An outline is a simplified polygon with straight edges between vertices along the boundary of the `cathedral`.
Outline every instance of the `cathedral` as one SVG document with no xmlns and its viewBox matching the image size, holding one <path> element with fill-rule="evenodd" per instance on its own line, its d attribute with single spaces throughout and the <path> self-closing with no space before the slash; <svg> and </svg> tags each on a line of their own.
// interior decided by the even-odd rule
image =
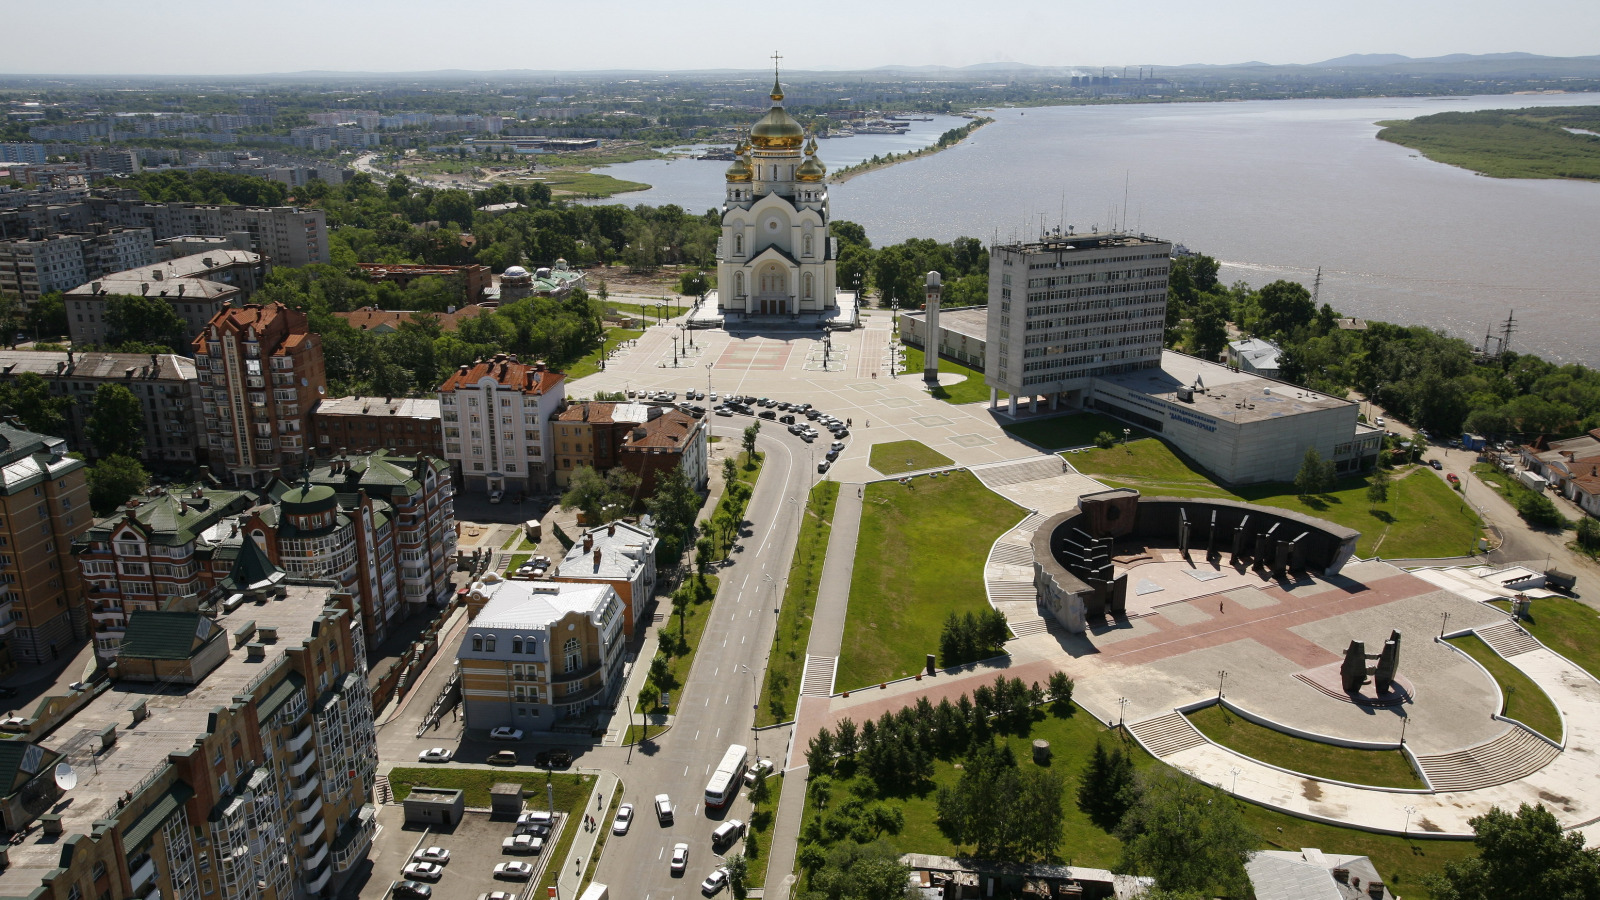
<svg viewBox="0 0 1600 900">
<path fill-rule="evenodd" d="M 752 315 L 820 314 L 835 309 L 835 277 L 837 248 L 829 236 L 829 214 L 825 167 L 816 156 L 816 143 L 783 107 L 783 91 L 775 75 L 770 112 L 752 127 L 747 138 L 735 149 L 736 159 L 727 171 L 718 256 L 719 312 Z"/>
</svg>

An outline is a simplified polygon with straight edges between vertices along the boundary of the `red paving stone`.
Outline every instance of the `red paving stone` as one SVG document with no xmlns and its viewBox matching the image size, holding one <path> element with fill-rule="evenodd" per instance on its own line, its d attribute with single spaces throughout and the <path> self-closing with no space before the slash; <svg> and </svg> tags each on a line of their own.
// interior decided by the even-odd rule
<svg viewBox="0 0 1600 900">
<path fill-rule="evenodd" d="M 1140 665 L 1249 638 L 1309 668 L 1326 664 L 1338 655 L 1289 631 L 1300 625 L 1433 592 L 1438 588 L 1407 573 L 1368 582 L 1353 592 L 1336 589 L 1305 597 L 1271 585 L 1258 588 L 1280 602 L 1254 610 L 1229 602 L 1226 612 L 1195 625 L 1179 626 L 1157 615 L 1149 618 L 1158 631 L 1097 648 L 1100 655 L 1124 665 Z M 858 724 L 915 702 L 925 695 L 934 705 L 947 698 L 953 702 L 999 675 L 1045 684 L 1056 666 L 1047 659 L 1003 668 L 986 668 L 924 680 L 922 690 L 900 693 L 884 692 L 883 699 L 862 701 L 862 695 L 879 692 L 875 687 L 853 692 L 851 698 L 802 698 L 797 714 L 792 765 L 803 765 L 806 745 L 824 724 L 831 727 L 846 716 Z M 1207 604 L 1219 601 L 1219 594 L 1193 600 L 1197 608 L 1210 613 Z"/>
</svg>

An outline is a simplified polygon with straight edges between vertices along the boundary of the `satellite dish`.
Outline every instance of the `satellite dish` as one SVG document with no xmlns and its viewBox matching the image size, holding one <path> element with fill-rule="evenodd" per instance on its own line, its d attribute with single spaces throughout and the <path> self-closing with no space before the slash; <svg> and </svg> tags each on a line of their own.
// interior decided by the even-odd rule
<svg viewBox="0 0 1600 900">
<path fill-rule="evenodd" d="M 54 779 L 57 786 L 64 791 L 74 788 L 78 782 L 78 775 L 68 763 L 64 762 L 57 765 L 54 775 Z"/>
</svg>

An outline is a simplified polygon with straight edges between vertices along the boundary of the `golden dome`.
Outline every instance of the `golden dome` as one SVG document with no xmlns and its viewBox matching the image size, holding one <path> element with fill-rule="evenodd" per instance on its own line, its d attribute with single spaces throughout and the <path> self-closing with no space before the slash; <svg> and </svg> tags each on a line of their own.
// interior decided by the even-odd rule
<svg viewBox="0 0 1600 900">
<path fill-rule="evenodd" d="M 726 181 L 731 182 L 751 182 L 753 175 L 752 170 L 742 156 L 736 158 L 726 171 Z"/>
<path fill-rule="evenodd" d="M 799 150 L 806 138 L 802 126 L 786 112 L 782 106 L 774 105 L 769 111 L 750 131 L 750 142 L 755 148 L 767 150 Z"/>
<path fill-rule="evenodd" d="M 823 181 L 826 175 L 826 167 L 813 155 L 809 155 L 796 172 L 796 180 L 801 182 L 816 183 Z"/>
</svg>

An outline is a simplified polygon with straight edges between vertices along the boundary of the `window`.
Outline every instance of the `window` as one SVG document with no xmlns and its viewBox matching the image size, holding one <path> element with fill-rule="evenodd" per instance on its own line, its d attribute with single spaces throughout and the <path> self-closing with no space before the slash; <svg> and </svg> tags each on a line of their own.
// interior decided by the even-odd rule
<svg viewBox="0 0 1600 900">
<path fill-rule="evenodd" d="M 512 653 L 517 654 L 522 654 L 522 641 L 520 637 L 514 637 L 512 643 Z M 513 666 L 519 676 L 521 672 L 521 666 Z"/>
<path fill-rule="evenodd" d="M 582 667 L 580 644 L 576 638 L 571 638 L 564 644 L 565 667 L 564 671 L 568 673 L 578 670 Z"/>
<path fill-rule="evenodd" d="M 478 635 L 474 635 L 472 638 L 472 649 L 477 652 L 481 652 L 483 649 L 483 641 L 482 637 Z"/>
<path fill-rule="evenodd" d="M 495 652 L 496 646 L 496 638 L 492 635 L 485 638 L 486 648 L 486 652 Z"/>
</svg>

